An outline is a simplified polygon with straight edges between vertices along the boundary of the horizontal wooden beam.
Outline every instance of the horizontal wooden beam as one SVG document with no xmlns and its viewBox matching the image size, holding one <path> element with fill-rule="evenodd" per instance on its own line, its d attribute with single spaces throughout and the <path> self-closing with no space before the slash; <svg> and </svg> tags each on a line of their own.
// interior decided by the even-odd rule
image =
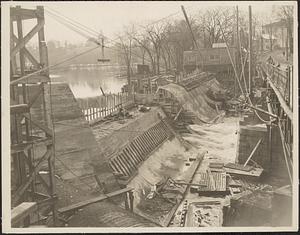
<svg viewBox="0 0 300 235">
<path fill-rule="evenodd" d="M 26 9 L 14 7 L 11 7 L 10 9 L 10 13 L 11 19 L 12 21 L 16 21 L 19 17 L 21 20 L 32 19 L 37 18 L 39 15 L 37 10 L 33 9 Z"/>
<path fill-rule="evenodd" d="M 38 207 L 36 202 L 24 202 L 12 209 L 11 214 L 11 224 L 13 225 L 19 222 L 26 217 L 35 211 Z"/>
<path fill-rule="evenodd" d="M 11 105 L 10 108 L 10 112 L 11 114 L 22 113 L 27 113 L 29 112 L 29 108 L 28 104 L 19 104 L 15 105 Z"/>
<path fill-rule="evenodd" d="M 31 148 L 32 148 L 32 144 L 30 143 L 21 143 L 19 144 L 15 144 L 11 145 L 11 154 L 15 154 L 21 152 L 23 152 Z"/>
<path fill-rule="evenodd" d="M 34 35 L 38 32 L 44 27 L 45 22 L 46 21 L 42 20 L 25 36 L 25 37 L 20 40 L 19 41 L 17 45 L 12 49 L 11 54 L 11 58 L 13 58 L 20 50 L 21 49 L 25 47 L 25 46 Z"/>
<path fill-rule="evenodd" d="M 23 84 L 34 84 L 38 83 L 49 82 L 50 80 L 49 76 L 36 74 L 34 74 L 30 76 L 25 75 L 27 76 L 15 76 L 12 78 L 14 78 L 10 83 L 10 85 Z M 24 78 L 22 77 L 26 77 Z"/>
<path fill-rule="evenodd" d="M 76 210 L 94 203 L 102 201 L 106 199 L 114 197 L 131 191 L 134 189 L 130 187 L 129 187 L 127 188 L 126 188 L 119 190 L 103 195 L 77 203 L 58 209 L 58 212 L 62 213 L 69 212 L 69 211 Z"/>
</svg>

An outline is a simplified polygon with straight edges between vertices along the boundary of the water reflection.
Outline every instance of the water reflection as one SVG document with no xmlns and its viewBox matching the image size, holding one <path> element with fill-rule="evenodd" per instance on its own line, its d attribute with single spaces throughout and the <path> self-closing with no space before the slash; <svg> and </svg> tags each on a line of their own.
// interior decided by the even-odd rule
<svg viewBox="0 0 300 235">
<path fill-rule="evenodd" d="M 95 66 L 93 67 L 75 67 L 62 70 L 56 71 L 51 72 L 51 77 L 53 82 L 64 82 L 68 83 L 76 99 L 77 98 L 81 98 L 97 96 L 102 95 L 100 88 L 101 86 L 105 93 L 116 93 L 120 92 L 123 85 L 127 83 L 126 77 L 124 77 L 124 68 L 119 66 Z"/>
</svg>

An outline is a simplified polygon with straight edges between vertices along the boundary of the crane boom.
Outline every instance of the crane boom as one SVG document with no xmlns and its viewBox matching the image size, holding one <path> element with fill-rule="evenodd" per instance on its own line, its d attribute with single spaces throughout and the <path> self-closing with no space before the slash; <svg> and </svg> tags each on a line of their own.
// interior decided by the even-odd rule
<svg viewBox="0 0 300 235">
<path fill-rule="evenodd" d="M 185 10 L 184 6 L 181 6 L 181 8 L 183 12 L 185 19 L 191 34 L 193 40 L 194 48 L 195 49 L 199 50 L 199 48 L 196 40 L 191 27 L 190 23 Z"/>
<path fill-rule="evenodd" d="M 188 17 L 185 10 L 184 6 L 182 4 L 181 8 L 183 12 L 185 19 L 191 34 L 193 41 L 193 47 L 194 51 L 196 49 L 200 56 L 202 61 L 201 62 L 201 67 L 203 71 L 203 65 L 204 67 L 203 63 L 203 61 L 204 63 L 203 58 L 199 50 L 199 47 L 195 37 L 192 30 Z"/>
</svg>

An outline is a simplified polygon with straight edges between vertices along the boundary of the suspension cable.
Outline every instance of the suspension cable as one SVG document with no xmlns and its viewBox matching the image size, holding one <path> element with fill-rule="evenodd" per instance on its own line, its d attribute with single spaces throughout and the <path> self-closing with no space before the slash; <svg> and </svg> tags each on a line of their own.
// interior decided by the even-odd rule
<svg viewBox="0 0 300 235">
<path fill-rule="evenodd" d="M 48 13 L 50 17 L 51 17 L 55 20 L 72 30 L 84 37 L 88 39 L 95 37 L 95 34 L 90 35 L 85 32 L 80 31 L 81 29 L 76 25 L 67 21 L 62 18 L 58 18 L 57 15 L 56 15 L 52 13 L 47 10 L 46 9 L 46 13 Z"/>
<path fill-rule="evenodd" d="M 92 34 L 99 35 L 99 32 L 96 31 L 92 29 L 87 26 L 80 23 L 81 22 L 76 21 L 73 19 L 64 15 L 61 13 L 55 10 L 54 9 L 47 6 L 45 7 L 49 9 L 48 11 L 48 13 L 50 9 L 53 13 L 54 12 L 62 18 L 68 19 L 69 21 L 73 22 L 74 26 L 75 24 L 79 25 L 76 27 L 80 27 L 79 26 L 87 32 L 90 32 Z"/>
<path fill-rule="evenodd" d="M 78 54 L 74 56 L 61 61 L 53 65 L 49 66 L 47 66 L 39 70 L 29 74 L 17 79 L 10 82 L 10 85 L 14 85 L 18 83 L 18 82 L 28 78 L 36 74 L 38 74 L 49 69 L 56 67 L 69 61 L 73 60 L 73 59 L 85 54 L 86 54 L 100 47 L 101 45 L 95 47 Z"/>
</svg>

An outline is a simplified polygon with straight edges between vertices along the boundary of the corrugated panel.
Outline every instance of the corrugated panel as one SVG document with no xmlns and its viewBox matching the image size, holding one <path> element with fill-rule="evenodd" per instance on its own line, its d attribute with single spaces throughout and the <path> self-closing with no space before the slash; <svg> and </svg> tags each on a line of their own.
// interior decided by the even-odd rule
<svg viewBox="0 0 300 235">
<path fill-rule="evenodd" d="M 123 148 L 117 155 L 111 158 L 110 162 L 110 166 L 113 170 L 115 174 L 119 174 L 124 176 L 128 178 L 136 172 L 139 164 L 141 164 L 148 156 L 151 152 L 173 134 L 169 129 L 169 128 L 165 122 L 161 121 L 142 134 L 137 137 Z"/>
</svg>

